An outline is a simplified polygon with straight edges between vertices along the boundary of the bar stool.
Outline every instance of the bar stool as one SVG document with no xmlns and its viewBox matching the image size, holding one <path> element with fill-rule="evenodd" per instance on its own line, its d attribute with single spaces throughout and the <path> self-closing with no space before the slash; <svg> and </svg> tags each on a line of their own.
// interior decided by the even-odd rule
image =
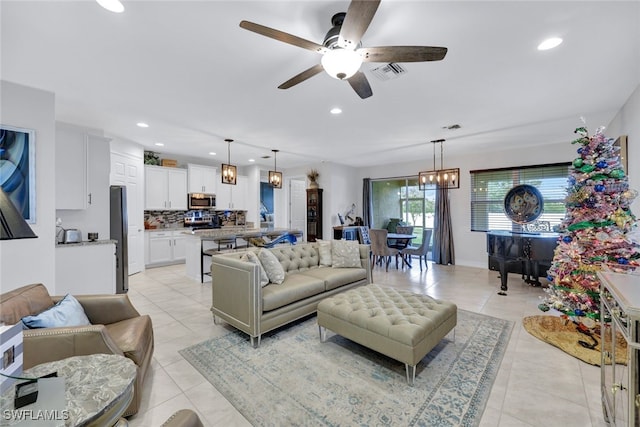
<svg viewBox="0 0 640 427">
<path fill-rule="evenodd" d="M 204 250 L 204 243 L 208 241 L 215 241 L 215 238 L 211 237 L 201 237 L 201 283 L 204 283 L 204 275 L 212 276 L 211 275 L 210 271 L 205 273 L 204 268 L 204 257 L 206 256 L 210 257 L 219 251 L 213 248 Z"/>
<path fill-rule="evenodd" d="M 226 236 L 222 236 L 216 237 L 212 240 L 217 243 L 218 249 L 220 252 L 223 248 L 228 249 L 234 249 L 236 246 L 236 239 L 237 239 L 235 235 L 224 235 Z"/>
</svg>

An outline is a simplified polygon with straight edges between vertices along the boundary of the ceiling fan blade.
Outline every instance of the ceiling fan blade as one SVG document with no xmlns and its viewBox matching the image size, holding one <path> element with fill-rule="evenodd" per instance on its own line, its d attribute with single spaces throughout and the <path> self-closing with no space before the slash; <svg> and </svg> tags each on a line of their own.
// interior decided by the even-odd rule
<svg viewBox="0 0 640 427">
<path fill-rule="evenodd" d="M 358 72 L 348 79 L 347 79 L 349 83 L 356 93 L 363 99 L 367 98 L 372 96 L 372 90 L 368 81 L 366 77 L 363 72 L 359 71 Z"/>
<path fill-rule="evenodd" d="M 279 89 L 287 89 L 304 81 L 310 78 L 323 71 L 324 69 L 321 64 L 318 64 L 302 72 L 285 82 L 278 86 Z"/>
<path fill-rule="evenodd" d="M 270 38 L 302 48 L 320 53 L 324 53 L 327 49 L 325 47 L 319 44 L 287 33 L 282 31 L 244 20 L 239 23 L 241 28 L 251 31 Z"/>
<path fill-rule="evenodd" d="M 438 61 L 444 58 L 448 49 L 444 47 L 414 46 L 387 46 L 383 47 L 371 47 L 361 48 L 356 51 L 363 57 L 363 62 L 398 62 L 396 63 L 409 62 Z"/>
<path fill-rule="evenodd" d="M 369 26 L 375 14 L 380 3 L 380 0 L 352 0 L 347 11 L 342 25 L 338 42 L 339 47 L 355 49 Z"/>
</svg>

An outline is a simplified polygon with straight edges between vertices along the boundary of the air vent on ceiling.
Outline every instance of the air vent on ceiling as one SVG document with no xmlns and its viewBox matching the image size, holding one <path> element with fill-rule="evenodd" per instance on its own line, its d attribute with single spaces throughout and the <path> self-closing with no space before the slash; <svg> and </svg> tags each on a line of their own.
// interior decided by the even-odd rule
<svg viewBox="0 0 640 427">
<path fill-rule="evenodd" d="M 407 72 L 400 64 L 394 63 L 388 63 L 376 67 L 370 70 L 374 76 L 383 81 L 391 79 L 397 78 L 401 75 Z"/>
</svg>

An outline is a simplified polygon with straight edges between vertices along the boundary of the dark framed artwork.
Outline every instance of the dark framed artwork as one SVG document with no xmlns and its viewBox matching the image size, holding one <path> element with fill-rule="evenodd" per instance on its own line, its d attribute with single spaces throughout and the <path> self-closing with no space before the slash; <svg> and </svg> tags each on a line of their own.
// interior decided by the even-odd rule
<svg viewBox="0 0 640 427">
<path fill-rule="evenodd" d="M 27 223 L 36 223 L 35 165 L 35 131 L 0 124 L 0 186 L 12 201 Z"/>
</svg>

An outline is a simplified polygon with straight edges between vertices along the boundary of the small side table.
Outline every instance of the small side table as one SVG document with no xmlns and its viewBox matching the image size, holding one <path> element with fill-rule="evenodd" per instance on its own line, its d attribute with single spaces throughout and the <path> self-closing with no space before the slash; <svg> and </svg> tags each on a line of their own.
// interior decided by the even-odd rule
<svg viewBox="0 0 640 427">
<path fill-rule="evenodd" d="M 111 426 L 115 424 L 125 411 L 133 398 L 133 390 L 137 369 L 133 361 L 123 356 L 106 354 L 95 354 L 84 356 L 76 356 L 56 361 L 41 364 L 24 371 L 21 377 L 28 378 L 36 378 L 55 372 L 61 378 L 65 379 L 66 420 L 60 420 L 60 426 L 83 426 L 90 425 Z M 3 415 L 14 409 L 15 386 L 9 388 L 0 398 L 0 409 Z M 13 425 L 18 423 L 19 419 L 8 419 L 2 418 L 2 425 Z M 29 410 L 34 404 L 23 407 L 18 410 Z"/>
</svg>

